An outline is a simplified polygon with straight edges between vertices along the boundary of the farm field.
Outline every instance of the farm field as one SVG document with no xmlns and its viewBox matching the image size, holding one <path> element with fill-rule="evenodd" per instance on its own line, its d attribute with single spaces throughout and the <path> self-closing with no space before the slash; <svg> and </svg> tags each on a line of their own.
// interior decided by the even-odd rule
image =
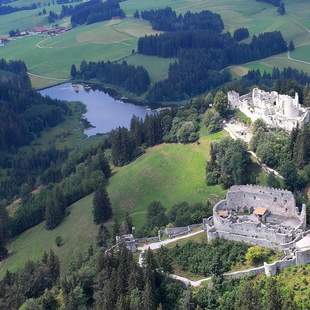
<svg viewBox="0 0 310 310">
<path fill-rule="evenodd" d="M 33 86 L 39 88 L 59 83 L 69 78 L 70 70 L 72 63 L 79 64 L 84 58 L 89 61 L 104 60 L 116 60 L 121 59 L 131 54 L 136 47 L 138 36 L 154 33 L 149 24 L 141 20 L 141 21 L 130 19 L 125 20 L 116 20 L 78 27 L 60 36 L 54 37 L 50 37 L 34 36 L 16 40 L 0 50 L 0 57 L 8 59 L 21 59 L 25 61 L 32 76 Z"/>
<path fill-rule="evenodd" d="M 291 57 L 294 57 L 294 59 L 288 59 L 288 55 L 287 54 L 283 54 L 267 58 L 259 61 L 251 62 L 242 66 L 243 68 L 250 69 L 258 69 L 262 71 L 271 72 L 273 67 L 277 67 L 281 69 L 285 68 L 289 66 L 299 70 L 301 70 L 309 74 L 310 74 L 310 61 L 308 65 L 306 62 L 305 62 L 300 58 L 302 60 L 296 60 L 298 56 L 294 56 L 297 54 L 293 53 L 292 52 Z"/>
<path fill-rule="evenodd" d="M 14 41 L 4 48 L 0 48 L 0 56 L 9 59 L 21 59 L 25 61 L 30 71 L 34 87 L 41 88 L 56 84 L 69 78 L 70 67 L 72 63 L 79 64 L 83 59 L 95 61 L 100 60 L 118 60 L 128 57 L 127 61 L 133 64 L 145 66 L 149 72 L 153 82 L 166 77 L 170 60 L 138 55 L 131 55 L 136 46 L 138 38 L 145 35 L 154 33 L 149 24 L 143 21 L 131 18 L 136 9 L 141 10 L 170 6 L 178 12 L 183 13 L 189 10 L 196 11 L 207 9 L 221 14 L 227 30 L 232 31 L 240 27 L 246 27 L 254 34 L 266 31 L 281 30 L 288 41 L 293 39 L 297 48 L 290 56 L 294 59 L 289 59 L 283 55 L 273 57 L 241 66 L 236 70 L 242 74 L 249 68 L 261 68 L 268 69 L 274 66 L 285 67 L 290 66 L 310 72 L 310 64 L 303 63 L 295 60 L 309 61 L 310 27 L 310 13 L 308 0 L 285 1 L 288 14 L 280 17 L 273 6 L 260 2 L 243 0 L 178 0 L 128 0 L 120 3 L 129 18 L 98 23 L 86 26 L 82 26 L 60 36 L 51 38 L 33 37 Z M 5 15 L 0 22 L 0 33 L 5 33 L 14 28 L 18 24 L 21 29 L 32 26 L 46 23 L 46 17 L 38 17 L 36 10 Z M 30 0 L 18 0 L 15 5 L 27 4 Z M 57 11 L 57 4 L 53 10 Z"/>
<path fill-rule="evenodd" d="M 8 249 L 11 254 L 8 259 L 0 263 L 0 278 L 3 277 L 7 268 L 11 271 L 14 271 L 23 266 L 29 260 L 39 260 L 44 252 L 53 249 L 58 257 L 60 258 L 62 265 L 63 271 L 67 269 L 68 265 L 72 258 L 82 252 L 86 251 L 94 239 L 97 233 L 97 227 L 93 224 L 92 207 L 92 195 L 85 197 L 70 207 L 70 215 L 55 229 L 51 231 L 47 231 L 44 227 L 44 223 L 38 225 L 28 230 L 19 236 L 9 244 Z M 57 247 L 55 243 L 55 238 L 60 235 L 64 243 L 61 247 Z"/>
<path fill-rule="evenodd" d="M 35 3 L 38 5 L 38 8 L 33 10 L 26 10 L 13 13 L 5 15 L 1 15 L 0 22 L 0 35 L 8 34 L 10 30 L 17 29 L 22 30 L 28 30 L 33 27 L 38 26 L 46 25 L 48 22 L 48 15 L 44 16 L 44 15 L 38 16 L 39 12 L 43 12 L 42 11 L 44 7 L 48 13 L 51 10 L 57 13 L 61 12 L 61 5 L 53 4 L 52 1 L 44 0 L 32 1 L 34 0 L 19 0 L 10 3 L 9 5 L 15 7 L 29 6 Z M 62 21 L 58 21 L 58 23 L 62 23 Z M 48 3 L 50 4 L 48 7 Z"/>
<path fill-rule="evenodd" d="M 147 206 L 154 200 L 158 200 L 163 204 L 165 208 L 170 208 L 175 204 L 180 202 L 187 201 L 191 203 L 203 202 L 209 199 L 218 199 L 224 196 L 225 190 L 220 186 L 207 186 L 205 182 L 205 163 L 209 155 L 211 141 L 219 139 L 225 134 L 223 133 L 202 137 L 199 144 L 196 143 L 187 145 L 177 144 L 164 144 L 148 149 L 146 153 L 134 162 L 124 167 L 117 170 L 115 174 L 111 179 L 108 189 L 112 203 L 117 216 L 123 215 L 127 209 L 132 215 L 135 226 L 139 228 L 144 224 L 146 211 Z"/>
</svg>

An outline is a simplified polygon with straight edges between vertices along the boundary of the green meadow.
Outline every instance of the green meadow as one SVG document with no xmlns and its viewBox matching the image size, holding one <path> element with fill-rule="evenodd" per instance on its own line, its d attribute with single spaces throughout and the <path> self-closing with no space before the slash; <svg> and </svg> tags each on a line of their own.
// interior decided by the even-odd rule
<svg viewBox="0 0 310 310">
<path fill-rule="evenodd" d="M 124 59 L 130 64 L 143 66 L 149 73 L 152 82 L 154 82 L 167 78 L 168 74 L 169 65 L 175 60 L 173 59 L 162 58 L 154 56 L 149 56 L 138 54 L 134 54 Z"/>
<path fill-rule="evenodd" d="M 171 208 L 174 204 L 186 201 L 190 203 L 204 202 L 209 199 L 213 201 L 224 196 L 225 190 L 220 186 L 207 186 L 205 180 L 205 163 L 208 158 L 211 141 L 220 139 L 224 133 L 207 136 L 201 138 L 200 143 L 186 145 L 178 144 L 164 144 L 148 149 L 146 153 L 128 166 L 118 169 L 110 181 L 108 189 L 116 214 L 121 216 L 126 211 L 131 212 L 136 227 L 141 227 L 145 222 L 146 208 L 151 202 L 156 200 L 161 202 L 166 209 Z"/>
<path fill-rule="evenodd" d="M 154 33 L 149 24 L 141 20 L 126 19 L 124 20 L 116 20 L 78 27 L 60 36 L 54 37 L 34 36 L 15 40 L 0 50 L 0 56 L 9 59 L 21 59 L 25 61 L 31 74 L 32 82 L 36 88 L 44 87 L 52 84 L 56 84 L 69 78 L 70 68 L 73 63 L 78 64 L 84 59 L 89 61 L 108 60 L 115 61 L 131 55 L 132 50 L 136 48 L 138 37 Z"/>
<path fill-rule="evenodd" d="M 93 224 L 92 207 L 92 195 L 90 195 L 73 204 L 69 209 L 70 213 L 60 225 L 56 229 L 49 231 L 44 228 L 44 223 L 38 225 L 28 230 L 20 235 L 8 245 L 10 256 L 0 264 L 0 277 L 3 277 L 7 269 L 11 271 L 15 271 L 23 266 L 29 260 L 39 260 L 44 252 L 53 249 L 60 259 L 62 270 L 65 271 L 74 257 L 81 253 L 85 252 L 94 241 L 97 233 L 97 227 Z M 56 247 L 55 238 L 59 235 L 63 240 L 64 244 L 60 247 Z"/>
<path fill-rule="evenodd" d="M 266 31 L 280 30 L 288 41 L 293 39 L 297 48 L 291 55 L 292 59 L 288 59 L 286 55 L 280 55 L 241 66 L 236 70 L 242 74 L 250 68 L 261 68 L 268 69 L 274 66 L 285 67 L 290 66 L 310 72 L 310 65 L 299 61 L 309 61 L 310 27 L 310 13 L 308 0 L 285 1 L 288 14 L 280 17 L 273 6 L 260 2 L 245 0 L 150 0 L 128 0 L 120 3 L 129 18 L 122 20 L 116 20 L 78 27 L 67 33 L 53 38 L 36 37 L 20 39 L 11 43 L 4 48 L 0 48 L 0 56 L 9 59 L 21 59 L 25 61 L 29 69 L 34 87 L 41 88 L 58 83 L 69 78 L 70 67 L 72 63 L 78 64 L 84 59 L 95 61 L 100 60 L 120 60 L 125 58 L 129 62 L 136 65 L 142 65 L 146 67 L 150 74 L 153 82 L 166 77 L 171 60 L 135 55 L 131 56 L 132 52 L 136 47 L 138 38 L 145 35 L 154 33 L 149 24 L 141 20 L 131 18 L 136 10 L 153 9 L 170 6 L 178 12 L 183 13 L 189 10 L 196 11 L 207 9 L 221 14 L 227 30 L 232 31 L 240 27 L 247 27 L 252 35 Z M 36 12 L 42 9 L 31 11 L 23 11 L 1 17 L 0 24 L 0 33 L 4 33 L 19 26 L 21 29 L 32 26 L 46 23 L 46 17 L 38 16 Z M 20 0 L 14 3 L 27 3 L 31 0 Z M 59 10 L 56 5 L 54 10 Z"/>
<path fill-rule="evenodd" d="M 191 203 L 204 202 L 208 199 L 213 201 L 219 199 L 225 195 L 225 190 L 220 186 L 207 186 L 205 182 L 205 162 L 208 157 L 211 142 L 219 139 L 225 134 L 222 132 L 201 138 L 200 144 L 183 145 L 179 144 L 164 144 L 148 149 L 146 153 L 138 159 L 125 167 L 118 168 L 111 179 L 108 188 L 115 216 L 122 216 L 127 211 L 131 213 L 135 226 L 140 227 L 145 223 L 145 215 L 148 204 L 155 200 L 160 200 L 167 209 L 175 204 L 186 200 Z M 68 267 L 69 261 L 80 252 L 86 251 L 89 245 L 94 242 L 97 231 L 97 227 L 93 224 L 92 209 L 92 195 L 89 195 L 72 205 L 69 209 L 70 213 L 62 223 L 55 229 L 51 231 L 44 230 L 44 222 L 28 230 L 20 235 L 8 245 L 10 253 L 9 258 L 0 264 L 0 277 L 4 275 L 6 268 L 13 271 L 23 266 L 27 260 L 38 260 L 44 252 L 52 248 L 60 258 L 64 272 Z M 64 246 L 56 247 L 55 240 L 56 236 L 61 236 L 64 242 Z"/>
</svg>

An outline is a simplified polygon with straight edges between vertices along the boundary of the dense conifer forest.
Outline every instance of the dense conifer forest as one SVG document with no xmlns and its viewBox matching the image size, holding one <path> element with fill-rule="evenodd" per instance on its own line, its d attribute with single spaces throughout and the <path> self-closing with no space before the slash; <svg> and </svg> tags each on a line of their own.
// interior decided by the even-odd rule
<svg viewBox="0 0 310 310">
<path fill-rule="evenodd" d="M 139 95 L 147 91 L 150 84 L 150 78 L 148 73 L 144 67 L 140 66 L 137 67 L 132 65 L 128 65 L 125 61 L 121 63 L 105 62 L 104 61 L 95 63 L 96 62 L 90 62 L 82 61 L 80 66 L 80 70 L 77 71 L 75 65 L 72 66 L 71 73 L 72 78 L 76 79 L 80 79 L 86 81 L 93 79 L 107 84 L 112 84 L 121 87 L 130 92 Z"/>
<path fill-rule="evenodd" d="M 20 11 L 31 10 L 33 10 L 37 8 L 37 5 L 34 3 L 28 6 L 16 7 L 15 7 L 8 5 L 1 5 L 1 2 L 0 5 L 0 16 L 3 15 L 5 15 L 13 13 Z"/>
<path fill-rule="evenodd" d="M 139 39 L 137 51 L 142 54 L 163 57 L 177 57 L 177 61 L 170 65 L 167 79 L 156 83 L 149 92 L 147 97 L 149 101 L 165 101 L 185 99 L 214 88 L 225 83 L 230 80 L 230 74 L 223 69 L 229 65 L 244 63 L 287 51 L 287 45 L 280 32 L 263 33 L 252 37 L 250 44 L 238 43 L 249 35 L 247 29 L 241 29 L 232 36 L 228 33 L 223 33 L 223 23 L 219 15 L 206 11 L 197 14 L 188 12 L 184 15 L 177 16 L 169 7 L 163 10 L 141 12 L 141 17 L 151 21 L 153 29 L 166 30 L 166 33 L 148 36 Z"/>
<path fill-rule="evenodd" d="M 114 17 L 120 18 L 125 17 L 125 13 L 123 11 L 120 7 L 118 0 L 106 0 L 104 3 L 100 0 L 90 0 L 90 1 L 79 4 L 72 8 L 71 13 L 70 11 L 71 17 L 71 22 L 72 26 L 75 26 L 85 24 L 90 24 L 98 22 L 112 19 Z"/>
<path fill-rule="evenodd" d="M 0 109 L 1 109 L 0 118 L 1 129 L 0 134 L 0 151 L 5 152 L 28 143 L 36 137 L 46 128 L 55 126 L 64 120 L 65 115 L 69 112 L 66 104 L 59 101 L 43 97 L 31 89 L 31 84 L 27 74 L 27 69 L 24 63 L 18 61 L 8 62 L 0 60 L 0 98 L 1 102 Z"/>
<path fill-rule="evenodd" d="M 220 15 L 206 10 L 198 13 L 193 13 L 188 11 L 185 15 L 179 15 L 169 7 L 168 7 L 164 9 L 146 11 L 142 11 L 140 15 L 142 18 L 149 21 L 155 30 L 171 32 L 172 31 L 182 31 L 205 30 L 212 30 L 216 32 L 220 32 L 224 29 L 224 25 Z"/>
</svg>

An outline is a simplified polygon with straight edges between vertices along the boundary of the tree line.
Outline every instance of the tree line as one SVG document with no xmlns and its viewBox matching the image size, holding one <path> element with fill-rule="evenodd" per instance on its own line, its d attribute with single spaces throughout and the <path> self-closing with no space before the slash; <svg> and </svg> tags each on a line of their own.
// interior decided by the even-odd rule
<svg viewBox="0 0 310 310">
<path fill-rule="evenodd" d="M 118 0 L 107 0 L 103 2 L 100 0 L 91 0 L 77 5 L 72 9 L 71 16 L 71 23 L 73 27 L 84 24 L 90 24 L 102 21 L 109 20 L 115 17 L 123 18 L 125 15 L 124 11 L 120 7 Z"/>
<path fill-rule="evenodd" d="M 53 252 L 45 253 L 38 263 L 28 262 L 24 268 L 14 273 L 8 271 L 0 283 L 0 307 L 4 309 L 23 309 L 27 310 L 44 309 L 99 309 L 108 310 L 112 309 L 145 310 L 152 310 L 159 309 L 172 310 L 182 305 L 182 300 L 184 289 L 180 283 L 169 278 L 159 271 L 160 263 L 150 250 L 146 252 L 143 265 L 139 266 L 132 253 L 127 250 L 125 246 L 121 245 L 113 251 L 105 252 L 105 247 L 94 247 L 90 244 L 87 253 L 71 257 L 71 266 L 66 274 L 60 279 L 59 261 Z M 108 243 L 112 241 L 107 237 Z"/>
<path fill-rule="evenodd" d="M 60 270 L 60 263 L 58 258 L 52 250 L 48 253 L 44 253 L 41 260 L 37 262 L 28 261 L 22 269 L 14 273 L 8 271 L 0 282 L 0 309 L 17 309 L 28 299 L 34 299 L 39 297 L 44 294 L 45 291 L 50 289 L 59 282 Z"/>
<path fill-rule="evenodd" d="M 15 61 L 7 62 L 4 60 L 0 60 L 0 133 L 0 166 L 3 172 L 0 176 L 0 200 L 5 199 L 9 200 L 22 191 L 21 188 L 24 183 L 28 183 L 30 186 L 34 185 L 36 176 L 52 165 L 66 156 L 66 152 L 58 152 L 52 147 L 45 150 L 36 150 L 32 148 L 27 148 L 27 150 L 18 150 L 22 146 L 27 145 L 41 134 L 45 130 L 55 126 L 64 121 L 71 112 L 67 103 L 41 96 L 40 94 L 32 90 L 26 67 L 24 63 L 20 61 Z"/>
<path fill-rule="evenodd" d="M 31 10 L 35 10 L 37 8 L 37 4 L 35 3 L 30 4 L 32 5 L 26 6 L 18 7 L 6 5 L 0 5 L 0 15 L 5 15 L 13 13 L 20 11 Z"/>
<path fill-rule="evenodd" d="M 203 30 L 212 30 L 217 32 L 221 32 L 224 28 L 224 24 L 220 15 L 206 10 L 197 13 L 193 13 L 189 11 L 183 15 L 184 14 L 179 15 L 169 7 L 162 9 L 154 10 L 150 10 L 140 11 L 142 13 L 136 12 L 135 16 L 140 16 L 151 23 L 153 29 L 160 31 L 169 31 L 167 32 L 176 31 Z"/>
<path fill-rule="evenodd" d="M 144 237 L 148 236 L 150 237 L 157 236 L 159 230 L 167 226 L 180 227 L 189 225 L 202 223 L 204 218 L 211 216 L 213 213 L 213 208 L 211 202 L 207 200 L 205 203 L 190 204 L 187 202 L 182 202 L 174 205 L 168 209 L 159 201 L 153 201 L 147 206 L 146 217 L 146 223 L 142 228 L 135 232 L 136 236 Z"/>
<path fill-rule="evenodd" d="M 67 105 L 60 101 L 44 97 L 31 89 L 31 84 L 27 74 L 27 69 L 24 63 L 19 61 L 7 62 L 1 59 L 0 64 L 0 69 L 6 72 L 0 74 L 0 99 L 2 104 L 0 106 L 0 151 L 4 152 L 28 143 L 41 133 L 44 129 L 55 126 L 64 120 L 69 111 Z"/>
<path fill-rule="evenodd" d="M 93 79 L 97 80 L 101 82 L 115 85 L 124 88 L 124 89 L 133 93 L 139 95 L 147 91 L 150 84 L 150 78 L 148 73 L 146 69 L 141 66 L 136 66 L 127 64 L 124 60 L 122 63 L 105 62 L 103 61 L 95 63 L 96 62 L 90 62 L 82 61 L 80 65 L 80 69 L 78 71 L 75 65 L 72 65 L 71 71 L 71 75 L 73 79 L 80 79 L 86 81 Z"/>
<path fill-rule="evenodd" d="M 220 142 L 211 144 L 210 155 L 210 159 L 207 163 L 206 170 L 206 180 L 208 185 L 223 184 L 225 188 L 227 188 L 235 184 L 244 184 L 251 183 L 249 170 L 250 172 L 251 159 L 246 146 L 244 142 L 240 140 L 235 141 L 230 138 L 223 138 Z"/>
<path fill-rule="evenodd" d="M 193 28 L 185 31 L 177 29 L 166 33 L 146 36 L 139 39 L 137 49 L 138 53 L 163 57 L 177 57 L 177 61 L 171 64 L 169 68 L 168 78 L 158 82 L 150 89 L 147 99 L 151 102 L 178 100 L 185 99 L 216 87 L 230 81 L 230 74 L 223 69 L 230 65 L 243 63 L 268 57 L 272 55 L 287 51 L 288 47 L 281 33 L 277 31 L 273 32 L 268 32 L 253 36 L 249 44 L 238 42 L 249 34 L 244 28 L 235 33 L 234 37 L 229 33 L 224 33 L 209 28 L 203 29 L 199 28 L 201 24 L 197 22 Z M 149 16 L 156 16 L 161 13 L 154 11 Z M 166 9 L 164 14 L 172 14 L 171 11 Z M 194 20 L 203 18 L 198 14 Z"/>
<path fill-rule="evenodd" d="M 66 208 L 78 200 L 93 192 L 100 187 L 105 187 L 107 181 L 111 175 L 111 170 L 108 162 L 100 145 L 95 154 L 89 153 L 86 158 L 81 157 L 74 163 L 73 167 L 66 171 L 68 165 L 72 167 L 69 162 L 65 163 L 61 168 L 61 173 L 58 180 L 54 183 L 50 180 L 49 186 L 40 190 L 40 192 L 34 195 L 27 195 L 23 200 L 10 220 L 10 224 L 8 230 L 11 237 L 18 235 L 27 229 L 36 225 L 45 220 L 45 227 L 48 229 L 53 229 L 59 225 L 67 214 Z"/>
<path fill-rule="evenodd" d="M 164 142 L 169 143 L 191 143 L 197 141 L 199 137 L 200 122 L 199 115 L 199 106 L 195 107 L 189 104 L 182 107 L 176 108 L 168 108 L 161 111 L 150 114 L 147 114 L 144 120 L 138 117 L 134 116 L 131 120 L 130 128 L 118 128 L 112 131 L 109 138 L 111 147 L 113 164 L 117 166 L 122 166 L 130 162 L 139 156 L 144 153 L 144 149 Z"/>
</svg>

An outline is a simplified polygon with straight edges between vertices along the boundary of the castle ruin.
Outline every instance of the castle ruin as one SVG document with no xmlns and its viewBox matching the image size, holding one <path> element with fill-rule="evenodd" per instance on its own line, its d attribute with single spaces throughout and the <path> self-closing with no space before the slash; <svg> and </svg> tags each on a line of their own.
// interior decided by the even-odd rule
<svg viewBox="0 0 310 310">
<path fill-rule="evenodd" d="M 260 246 L 284 250 L 293 248 L 298 240 L 303 238 L 306 227 L 306 209 L 304 204 L 300 213 L 296 206 L 295 199 L 291 192 L 284 190 L 252 185 L 242 185 L 238 186 L 232 186 L 226 195 L 226 199 L 219 202 L 213 207 L 213 217 L 204 220 L 204 227 L 208 234 L 208 239 L 222 238 L 235 241 L 241 241 Z"/>
<path fill-rule="evenodd" d="M 269 92 L 256 88 L 255 87 L 251 93 L 241 96 L 237 92 L 233 91 L 228 92 L 228 102 L 231 108 L 238 109 L 251 119 L 253 121 L 260 119 L 264 120 L 266 124 L 270 126 L 270 127 L 281 128 L 287 131 L 290 131 L 298 125 L 301 127 L 310 121 L 310 108 L 303 108 L 300 104 L 298 94 L 296 93 L 294 98 L 290 96 L 281 94 L 275 91 Z"/>
</svg>

